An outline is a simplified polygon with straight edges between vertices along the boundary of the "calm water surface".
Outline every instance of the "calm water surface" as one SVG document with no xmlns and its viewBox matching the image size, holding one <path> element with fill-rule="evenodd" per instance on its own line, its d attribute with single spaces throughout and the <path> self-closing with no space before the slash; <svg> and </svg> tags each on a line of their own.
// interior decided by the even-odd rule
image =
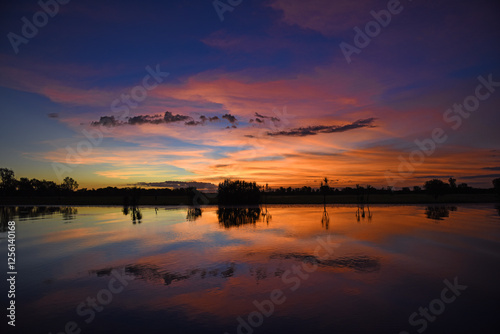
<svg viewBox="0 0 500 334">
<path fill-rule="evenodd" d="M 373 206 L 363 211 L 354 206 L 329 206 L 325 213 L 322 206 L 271 206 L 261 211 L 253 209 L 223 210 L 213 206 L 199 209 L 143 207 L 137 210 L 114 207 L 35 208 L 2 208 L 2 220 L 15 219 L 17 227 L 16 329 L 18 333 L 71 333 L 75 325 L 75 333 L 156 333 L 397 333 L 496 333 L 498 329 L 498 297 L 500 293 L 500 215 L 494 204 L 455 206 Z M 7 233 L 1 232 L 2 260 L 6 262 Z M 3 279 L 2 291 L 8 291 Z"/>
</svg>

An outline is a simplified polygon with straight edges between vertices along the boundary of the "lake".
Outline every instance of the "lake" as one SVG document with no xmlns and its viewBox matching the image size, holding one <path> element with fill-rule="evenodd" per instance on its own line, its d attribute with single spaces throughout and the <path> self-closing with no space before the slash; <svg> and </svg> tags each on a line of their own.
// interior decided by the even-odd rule
<svg viewBox="0 0 500 334">
<path fill-rule="evenodd" d="M 22 333 L 328 333 L 496 333 L 498 328 L 500 261 L 500 208 L 494 204 L 474 205 L 414 205 L 396 206 L 378 205 L 362 208 L 354 206 L 310 206 L 300 205 L 259 208 L 226 208 L 147 207 L 135 208 L 105 207 L 3 207 L 1 242 L 3 261 L 7 262 L 7 233 L 4 226 L 8 220 L 16 220 L 16 331 Z M 2 294 L 9 289 L 3 279 Z"/>
</svg>

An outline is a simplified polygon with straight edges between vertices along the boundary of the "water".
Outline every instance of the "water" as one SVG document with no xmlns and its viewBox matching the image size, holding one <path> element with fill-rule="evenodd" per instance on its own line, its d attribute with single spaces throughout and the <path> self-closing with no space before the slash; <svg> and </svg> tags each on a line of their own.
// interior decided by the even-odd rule
<svg viewBox="0 0 500 334">
<path fill-rule="evenodd" d="M 2 220 L 15 219 L 17 231 L 16 329 L 18 333 L 141 333 L 397 333 L 403 331 L 433 333 L 497 333 L 497 323 L 500 269 L 500 211 L 492 204 L 450 206 L 372 206 L 361 210 L 354 206 L 328 206 L 325 214 L 322 206 L 271 206 L 265 209 L 218 210 L 215 206 L 200 209 L 147 207 L 126 210 L 116 207 L 35 208 L 2 208 Z M 2 232 L 0 241 L 3 259 L 6 263 L 7 234 Z M 418 314 L 420 308 L 431 308 L 427 316 Z M 447 285 L 460 285 L 454 294 Z M 9 288 L 3 282 L 2 292 Z"/>
</svg>

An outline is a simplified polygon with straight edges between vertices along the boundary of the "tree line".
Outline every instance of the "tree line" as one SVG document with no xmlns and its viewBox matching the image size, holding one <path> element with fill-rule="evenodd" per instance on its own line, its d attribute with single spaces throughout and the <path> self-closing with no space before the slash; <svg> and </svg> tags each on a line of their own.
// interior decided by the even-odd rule
<svg viewBox="0 0 500 334">
<path fill-rule="evenodd" d="M 6 168 L 0 168 L 0 196 L 21 196 L 25 197 L 38 196 L 97 196 L 138 198 L 142 196 L 192 196 L 197 188 L 191 187 L 176 189 L 160 188 L 162 189 L 147 189 L 136 187 L 127 187 L 123 188 L 113 187 L 109 187 L 94 189 L 86 189 L 88 188 L 78 189 L 80 184 L 71 177 L 67 177 L 59 184 L 53 181 L 41 180 L 34 178 L 31 179 L 23 177 L 17 180 L 13 170 Z"/>
<path fill-rule="evenodd" d="M 41 195 L 45 196 L 56 195 L 65 195 L 74 192 L 79 186 L 75 180 L 69 177 L 65 178 L 62 183 L 58 184 L 52 181 L 34 179 L 30 179 L 23 177 L 18 180 L 16 178 L 13 170 L 6 168 L 0 168 L 0 194 L 4 196 L 17 195 L 28 196 Z"/>
<path fill-rule="evenodd" d="M 456 178 L 449 178 L 447 182 L 439 179 L 434 179 L 426 181 L 422 186 L 404 187 L 397 191 L 391 186 L 376 188 L 370 185 L 362 186 L 358 184 L 354 187 L 340 187 L 336 188 L 329 185 L 329 180 L 325 178 L 321 181 L 319 189 L 306 186 L 298 188 L 286 187 L 281 187 L 274 189 L 267 190 L 266 192 L 282 195 L 305 195 L 312 194 L 333 195 L 337 194 L 352 195 L 357 195 L 361 193 L 378 194 L 393 194 L 422 193 L 428 193 L 433 195 L 438 194 L 438 195 L 450 193 L 468 194 L 475 193 L 484 193 L 492 190 L 490 189 L 473 188 L 466 183 L 457 184 Z M 492 181 L 495 191 L 500 194 L 500 177 Z M 265 189 L 263 186 L 261 189 Z"/>
<path fill-rule="evenodd" d="M 471 187 L 464 183 L 458 184 L 456 178 L 450 178 L 446 181 L 435 179 L 426 181 L 422 186 L 406 187 L 396 191 L 393 187 L 382 187 L 378 189 L 369 185 L 361 186 L 337 188 L 330 186 L 328 178 L 324 178 L 321 182 L 319 188 L 304 186 L 299 188 L 283 187 L 272 189 L 267 185 L 263 186 L 258 185 L 254 182 L 248 182 L 240 180 L 226 180 L 218 185 L 218 203 L 230 205 L 242 203 L 251 204 L 259 203 L 260 195 L 324 195 L 355 195 L 427 193 L 437 197 L 446 194 L 454 193 L 459 194 L 469 194 L 489 192 L 494 191 L 500 195 L 500 177 L 492 181 L 493 189 L 480 189 Z M 6 168 L 0 168 L 0 196 L 59 196 L 68 195 L 97 196 L 129 196 L 136 198 L 143 196 L 186 196 L 193 197 L 197 188 L 193 187 L 174 189 L 162 188 L 147 189 L 135 187 L 120 188 L 114 187 L 108 187 L 96 189 L 79 188 L 78 182 L 67 176 L 60 185 L 53 181 L 24 178 L 16 179 L 13 170 Z"/>
</svg>

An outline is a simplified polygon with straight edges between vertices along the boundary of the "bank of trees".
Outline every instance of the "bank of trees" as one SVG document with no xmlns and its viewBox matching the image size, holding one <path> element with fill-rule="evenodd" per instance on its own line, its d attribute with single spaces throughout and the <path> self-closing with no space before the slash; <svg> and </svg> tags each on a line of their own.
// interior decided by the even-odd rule
<svg viewBox="0 0 500 334">
<path fill-rule="evenodd" d="M 500 195 L 500 178 L 497 178 L 492 181 L 494 188 L 495 192 L 499 195 Z"/>
<path fill-rule="evenodd" d="M 260 203 L 260 195 L 261 191 L 259 186 L 254 182 L 249 182 L 238 180 L 233 181 L 231 180 L 226 180 L 218 185 L 218 204 L 223 205 L 251 205 Z"/>
<path fill-rule="evenodd" d="M 259 204 L 261 200 L 261 194 L 268 196 L 304 196 L 317 195 L 322 196 L 326 203 L 326 197 L 332 195 L 345 195 L 364 196 L 368 199 L 370 195 L 385 194 L 428 194 L 437 198 L 446 194 L 468 194 L 489 193 L 496 192 L 500 197 L 500 177 L 492 181 L 493 188 L 487 189 L 472 188 L 465 183 L 458 183 L 454 177 L 445 181 L 438 179 L 427 180 L 422 186 L 404 187 L 398 190 L 388 186 L 379 188 L 357 185 L 353 187 L 334 187 L 328 179 L 323 178 L 318 188 L 306 186 L 296 188 L 288 187 L 271 188 L 260 186 L 253 182 L 238 180 L 226 180 L 218 185 L 218 203 L 224 205 Z M 133 187 L 122 188 L 110 187 L 95 189 L 79 189 L 79 183 L 68 176 L 60 183 L 45 180 L 31 179 L 24 177 L 16 179 L 13 170 L 6 168 L 0 168 L 0 196 L 21 196 L 25 197 L 48 196 L 94 196 L 138 198 L 144 196 L 152 196 L 156 198 L 160 196 L 175 197 L 187 197 L 189 201 L 197 194 L 196 188 L 190 187 L 177 189 L 161 188 L 154 188 L 148 189 Z"/>
<path fill-rule="evenodd" d="M 69 194 L 74 192 L 79 186 L 75 180 L 69 177 L 65 178 L 62 183 L 58 184 L 52 181 L 34 179 L 30 179 L 23 177 L 18 180 L 15 178 L 15 174 L 13 170 L 6 168 L 0 168 L 0 195 L 5 196 L 12 196 L 16 195 L 25 196 L 53 196 Z"/>
</svg>

